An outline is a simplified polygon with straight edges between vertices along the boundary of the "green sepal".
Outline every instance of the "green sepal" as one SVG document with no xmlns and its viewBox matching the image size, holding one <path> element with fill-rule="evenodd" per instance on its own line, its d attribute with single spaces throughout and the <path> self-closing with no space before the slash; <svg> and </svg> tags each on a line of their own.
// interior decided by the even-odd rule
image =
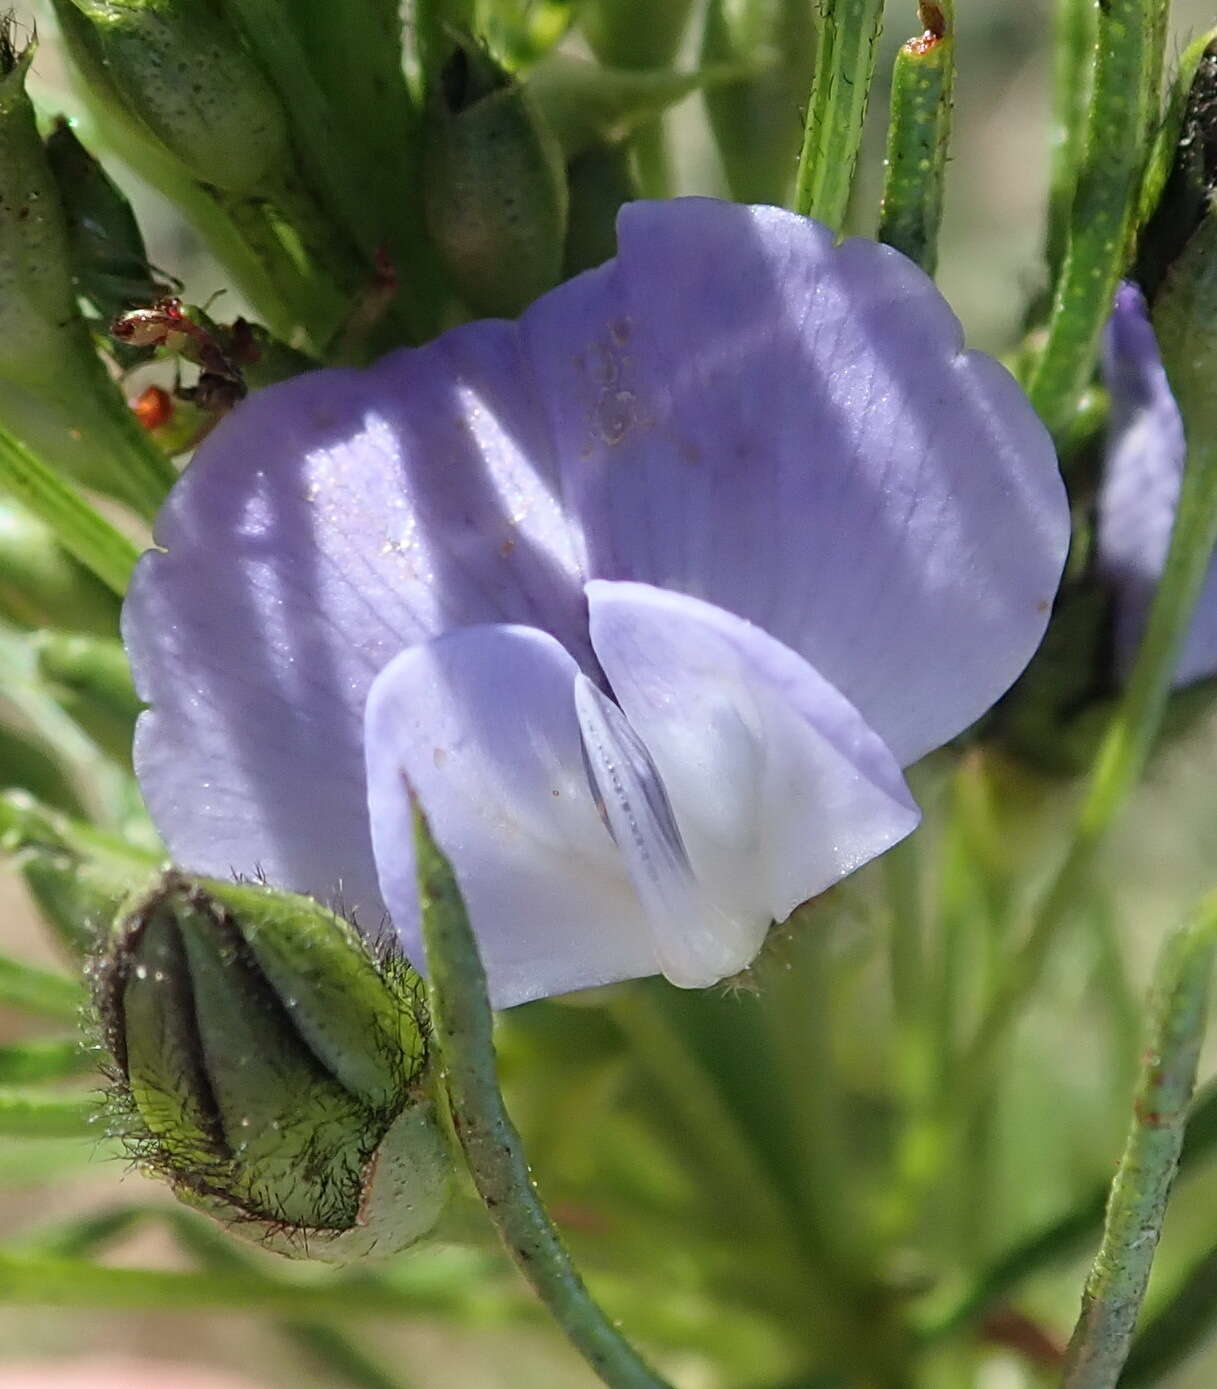
<svg viewBox="0 0 1217 1389">
<path fill-rule="evenodd" d="M 524 86 L 504 71 L 469 39 L 456 45 L 429 99 L 425 132 L 424 189 L 426 216 L 433 240 L 456 290 L 477 314 L 512 317 L 559 281 L 569 201 L 561 147 Z"/>
</svg>

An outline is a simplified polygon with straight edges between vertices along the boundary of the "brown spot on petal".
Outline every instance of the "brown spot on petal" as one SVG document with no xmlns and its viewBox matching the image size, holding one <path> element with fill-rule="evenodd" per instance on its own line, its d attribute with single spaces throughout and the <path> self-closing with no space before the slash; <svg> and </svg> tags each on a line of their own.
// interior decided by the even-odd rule
<svg viewBox="0 0 1217 1389">
<path fill-rule="evenodd" d="M 447 759 L 448 754 L 446 749 L 441 747 L 436 747 L 433 751 L 433 763 L 436 769 L 442 768 Z"/>
</svg>

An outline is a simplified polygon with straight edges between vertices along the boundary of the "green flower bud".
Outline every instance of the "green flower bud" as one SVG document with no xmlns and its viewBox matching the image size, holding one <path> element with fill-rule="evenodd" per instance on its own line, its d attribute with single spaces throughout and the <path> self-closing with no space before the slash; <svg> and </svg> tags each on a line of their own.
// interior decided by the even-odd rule
<svg viewBox="0 0 1217 1389">
<path fill-rule="evenodd" d="M 377 962 L 351 926 L 313 902 L 257 886 L 193 880 L 171 871 L 122 917 L 96 973 L 96 999 L 139 1159 L 168 1179 L 181 1199 L 233 1224 L 235 1230 L 285 1254 L 339 1262 L 398 1251 L 430 1232 L 448 1202 L 452 1162 L 428 1082 L 425 1034 L 416 977 L 401 961 Z"/>
<path fill-rule="evenodd" d="M 139 227 L 127 198 L 77 138 L 66 120 L 60 118 L 45 144 L 47 160 L 58 189 L 68 228 L 72 271 L 79 293 L 89 300 L 103 320 L 112 318 L 127 305 L 154 301 L 169 292 L 168 286 L 152 273 Z"/>
<path fill-rule="evenodd" d="M 57 702 L 105 752 L 122 764 L 129 766 L 135 722 L 143 706 L 135 691 L 126 654 L 116 638 L 79 635 L 55 631 L 41 631 L 34 639 L 37 669 Z"/>
<path fill-rule="evenodd" d="M 100 634 L 117 631 L 119 603 L 113 592 L 58 544 L 51 529 L 14 500 L 0 496 L 0 617 L 16 626 L 31 629 L 53 626 Z"/>
<path fill-rule="evenodd" d="M 287 124 L 278 96 L 243 46 L 241 38 L 208 0 L 71 0 L 86 25 L 73 25 L 75 41 L 89 48 L 93 65 L 106 69 L 111 89 L 193 178 L 235 195 L 253 192 L 279 171 L 289 158 Z"/>
<path fill-rule="evenodd" d="M 513 316 L 559 281 L 567 215 L 567 189 L 561 149 L 524 88 L 470 41 L 458 43 L 434 85 L 425 132 L 424 193 L 428 228 L 458 293 L 478 314 Z"/>
<path fill-rule="evenodd" d="M 144 889 L 160 864 L 156 855 L 49 806 L 18 790 L 0 794 L 0 849 L 19 872 L 46 921 L 70 953 L 80 955 L 95 949 L 123 904 L 134 892 Z"/>
<path fill-rule="evenodd" d="M 33 49 L 17 53 L 9 29 L 0 25 L 0 422 L 32 451 L 91 486 L 130 503 L 149 516 L 157 510 L 176 475 L 169 464 L 142 435 L 94 349 L 89 330 L 77 308 L 68 227 L 24 85 Z"/>
</svg>

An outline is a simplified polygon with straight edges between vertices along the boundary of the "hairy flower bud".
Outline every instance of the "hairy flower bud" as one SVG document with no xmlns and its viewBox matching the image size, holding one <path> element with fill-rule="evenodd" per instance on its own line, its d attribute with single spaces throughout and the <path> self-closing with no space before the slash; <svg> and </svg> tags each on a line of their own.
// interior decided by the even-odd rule
<svg viewBox="0 0 1217 1389">
<path fill-rule="evenodd" d="M 567 213 L 567 188 L 560 147 L 524 89 L 472 43 L 461 42 L 444 65 L 430 103 L 426 134 L 424 184 L 426 214 L 430 232 L 458 292 L 479 315 L 513 316 L 560 278 Z"/>
<path fill-rule="evenodd" d="M 111 89 L 191 176 L 204 183 L 237 195 L 252 192 L 288 159 L 287 123 L 280 100 L 243 45 L 239 35 L 208 0 L 70 0 L 84 23 L 71 25 L 74 48 L 87 47 L 92 67 L 104 67 Z"/>
<path fill-rule="evenodd" d="M 451 1161 L 427 1084 L 426 1041 L 415 976 L 402 962 L 376 963 L 352 927 L 316 903 L 256 886 L 195 880 L 170 871 L 122 917 L 96 972 L 96 999 L 140 1160 L 166 1177 L 182 1199 L 232 1223 L 236 1230 L 283 1253 L 338 1262 L 397 1251 L 429 1232 L 447 1204 Z"/>
</svg>

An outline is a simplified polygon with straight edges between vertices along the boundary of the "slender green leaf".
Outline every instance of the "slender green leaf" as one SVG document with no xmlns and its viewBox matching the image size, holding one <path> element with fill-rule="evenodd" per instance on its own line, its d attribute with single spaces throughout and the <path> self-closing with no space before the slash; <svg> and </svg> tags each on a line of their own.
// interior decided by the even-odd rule
<svg viewBox="0 0 1217 1389">
<path fill-rule="evenodd" d="M 837 232 L 843 227 L 857 163 L 883 16 L 883 0 L 824 0 L 817 56 L 806 117 L 804 139 L 797 170 L 794 205 L 797 212 L 820 220 Z"/>
<path fill-rule="evenodd" d="M 124 594 L 139 553 L 138 548 L 84 501 L 14 437 L 0 427 L 0 489 L 13 495 L 52 529 L 66 549 L 117 594 Z"/>
</svg>

